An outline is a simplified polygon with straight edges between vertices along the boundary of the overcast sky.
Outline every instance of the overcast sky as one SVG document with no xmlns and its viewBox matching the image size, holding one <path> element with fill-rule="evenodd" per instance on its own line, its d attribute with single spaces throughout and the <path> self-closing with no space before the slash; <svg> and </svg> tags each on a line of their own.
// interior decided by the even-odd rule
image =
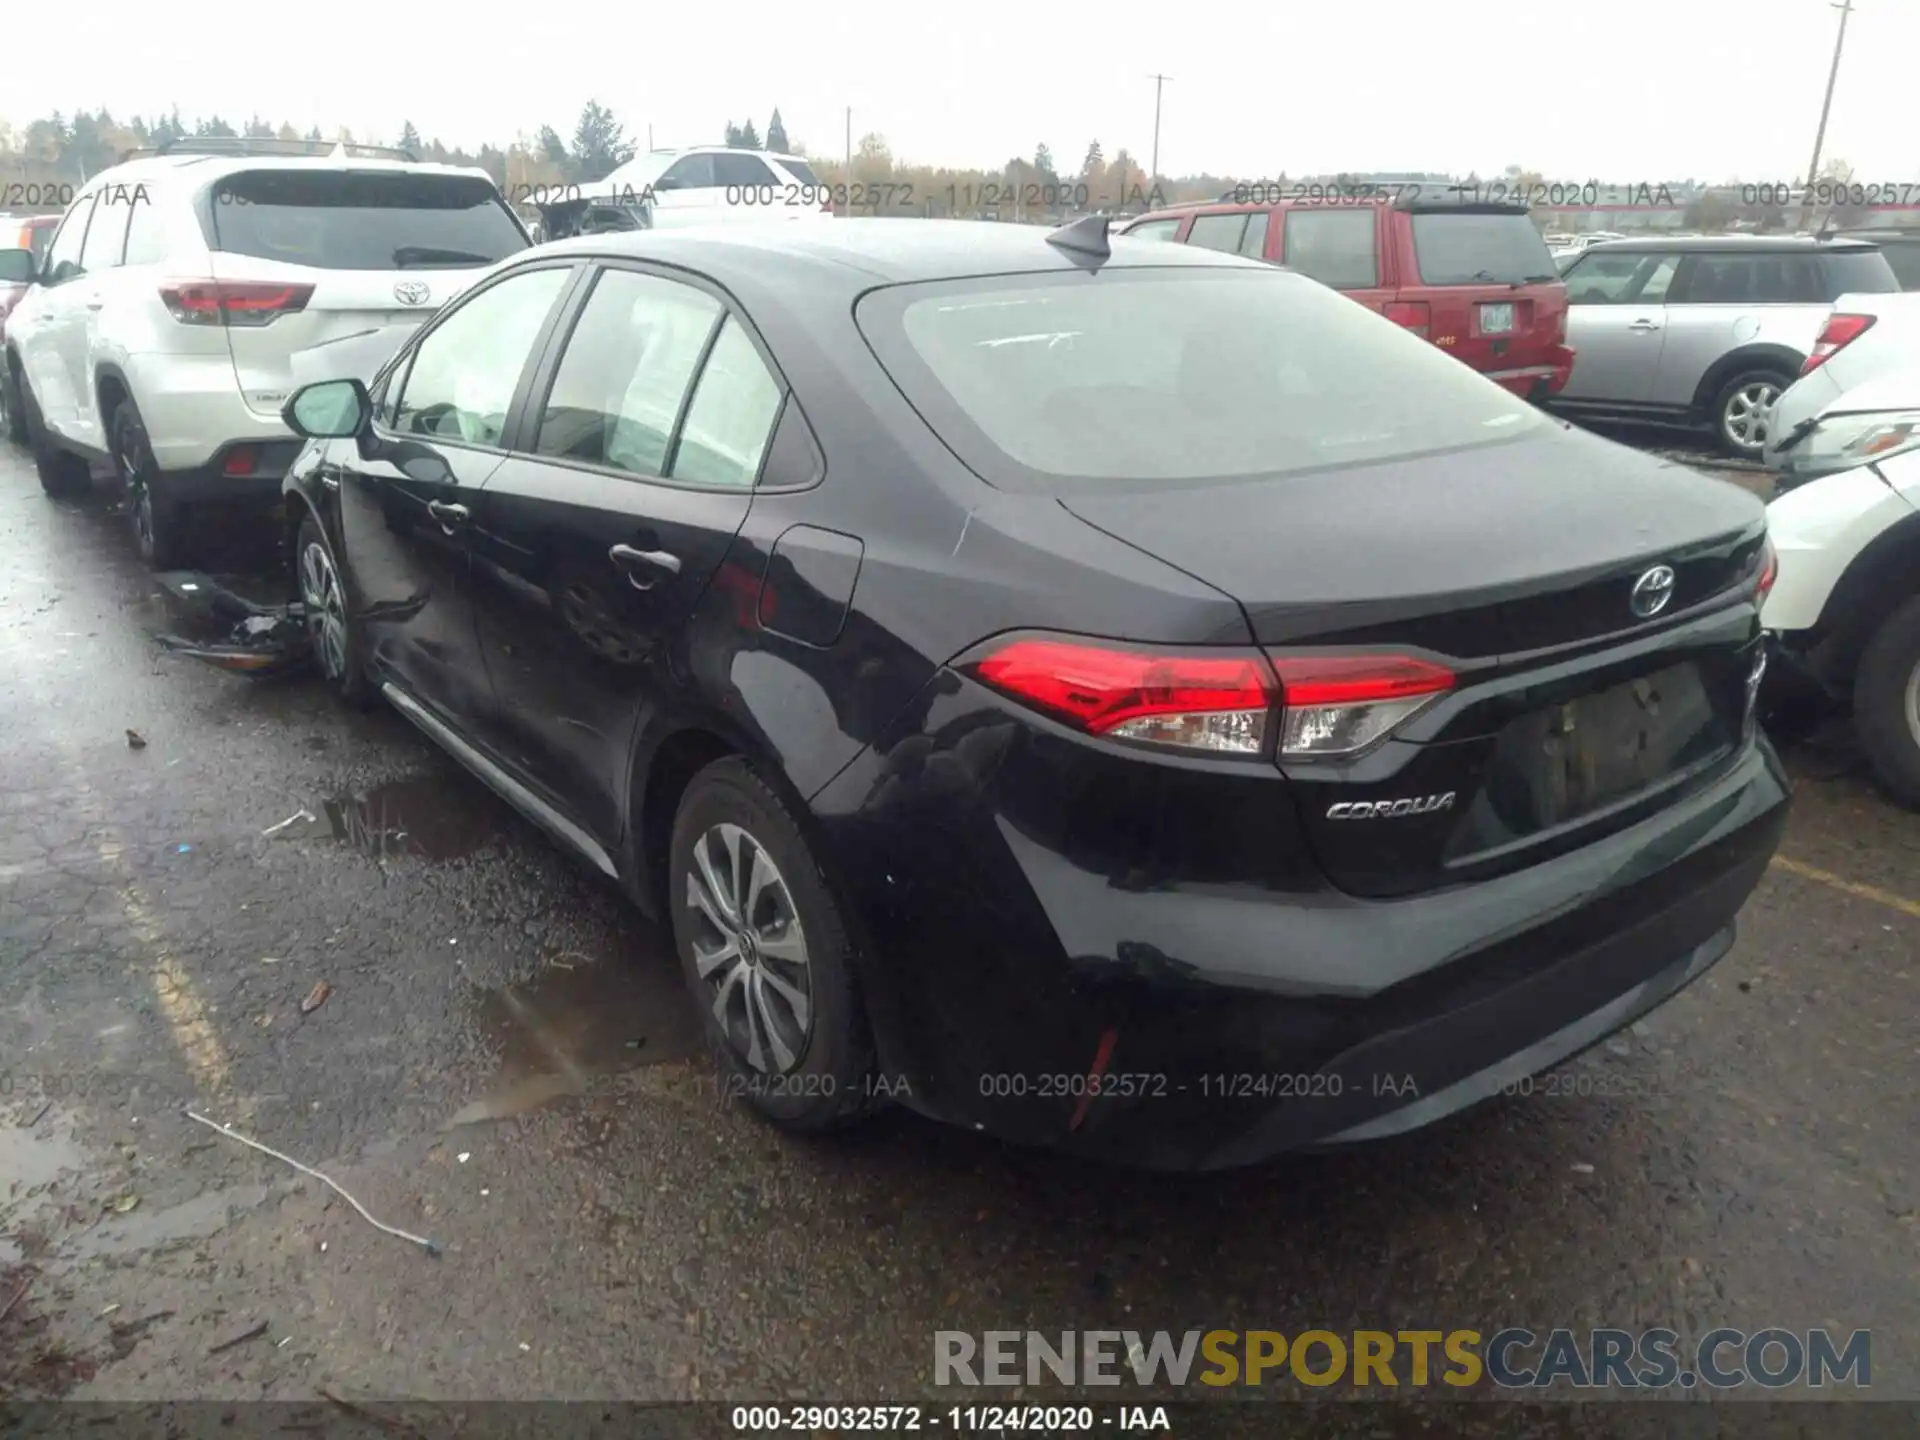
<svg viewBox="0 0 1920 1440">
<path fill-rule="evenodd" d="M 1513 162 L 1560 179 L 1794 179 L 1809 158 L 1838 17 L 1826 0 L 1355 0 L 1331 4 L 1220 0 L 1185 6 L 835 0 L 817 7 L 752 0 L 689 6 L 474 5 L 470 0 L 338 0 L 305 8 L 204 0 L 191 13 L 119 0 L 95 0 L 86 9 L 100 41 L 8 57 L 0 109 L 16 126 L 52 110 L 107 107 L 117 116 L 216 113 L 237 124 L 252 114 L 394 140 L 407 118 L 427 137 L 472 146 L 550 123 L 567 136 L 586 98 L 607 103 L 641 146 L 717 142 L 727 120 L 765 122 L 778 104 L 790 136 L 818 155 L 841 153 L 848 105 L 855 137 L 877 130 L 905 161 L 994 167 L 1047 141 L 1062 173 L 1077 167 L 1090 140 L 1150 158 L 1156 70 L 1168 74 L 1160 136 L 1161 171 L 1240 175 L 1402 169 L 1494 173 Z M 1920 182 L 1911 97 L 1920 83 L 1920 0 L 1856 0 L 1825 150 L 1866 182 Z"/>
</svg>

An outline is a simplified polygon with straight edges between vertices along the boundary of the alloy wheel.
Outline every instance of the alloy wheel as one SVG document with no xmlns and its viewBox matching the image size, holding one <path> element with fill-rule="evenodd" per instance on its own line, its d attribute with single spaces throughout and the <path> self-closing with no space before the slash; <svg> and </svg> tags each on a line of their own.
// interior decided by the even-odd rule
<svg viewBox="0 0 1920 1440">
<path fill-rule="evenodd" d="M 1723 412 L 1722 425 L 1727 439 L 1743 449 L 1756 451 L 1764 448 L 1768 438 L 1771 409 L 1782 393 L 1779 385 L 1767 380 L 1757 380 L 1743 386 L 1730 397 Z"/>
<path fill-rule="evenodd" d="M 1904 691 L 1903 704 L 1904 714 L 1909 733 L 1916 748 L 1920 748 L 1920 664 L 1916 664 L 1909 674 Z"/>
<path fill-rule="evenodd" d="M 797 1068 L 805 1054 L 813 1023 L 811 976 L 806 939 L 785 878 L 766 849 L 739 825 L 720 822 L 696 840 L 687 879 L 689 907 L 697 924 L 692 943 L 696 972 L 711 990 L 711 1011 L 734 1052 L 760 1073 L 785 1074 Z"/>
<path fill-rule="evenodd" d="M 332 561 L 323 544 L 316 540 L 308 542 L 301 555 L 299 569 L 300 587 L 310 641 L 327 677 L 337 681 L 345 675 L 347 659 L 347 633 L 344 594 Z"/>
</svg>

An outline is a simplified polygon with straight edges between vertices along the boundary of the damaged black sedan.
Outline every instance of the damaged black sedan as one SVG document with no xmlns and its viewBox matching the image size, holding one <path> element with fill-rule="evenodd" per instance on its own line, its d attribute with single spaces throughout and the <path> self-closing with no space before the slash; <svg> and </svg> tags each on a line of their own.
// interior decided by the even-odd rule
<svg viewBox="0 0 1920 1440">
<path fill-rule="evenodd" d="M 1047 234 L 1027 227 L 902 220 L 581 237 L 505 261 L 423 329 L 375 377 L 309 384 L 288 402 L 289 423 L 313 439 L 287 479 L 288 528 L 309 637 L 341 699 L 389 702 L 523 812 L 671 926 L 686 976 L 733 1089 L 778 1124 L 812 1130 L 852 1119 L 884 1096 L 1009 1138 L 1160 1167 L 1219 1167 L 1420 1126 L 1564 1060 L 1665 1001 L 1722 957 L 1785 824 L 1788 785 L 1752 714 L 1772 558 L 1760 505 L 1729 485 L 1567 429 L 1391 323 L 1302 277 L 1221 253 L 1113 238 L 1099 217 Z"/>
</svg>

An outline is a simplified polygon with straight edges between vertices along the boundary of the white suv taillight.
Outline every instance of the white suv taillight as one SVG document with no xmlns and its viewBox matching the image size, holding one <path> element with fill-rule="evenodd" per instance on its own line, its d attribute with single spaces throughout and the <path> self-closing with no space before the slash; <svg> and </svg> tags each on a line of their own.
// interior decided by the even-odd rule
<svg viewBox="0 0 1920 1440">
<path fill-rule="evenodd" d="M 1279 749 L 1280 759 L 1338 758 L 1354 755 L 1377 744 L 1453 688 L 1456 676 L 1444 666 L 1411 657 L 1361 654 L 1276 656 L 1273 661 L 1281 686 L 1284 710 Z"/>
<path fill-rule="evenodd" d="M 1253 756 L 1264 755 L 1272 726 L 1279 724 L 1278 754 L 1281 759 L 1340 759 L 1373 747 L 1454 686 L 1453 672 L 1431 662 L 1394 655 L 1311 655 L 1268 658 L 1252 650 L 1174 651 L 1117 647 L 1098 642 L 1028 637 L 1009 641 L 958 667 L 983 683 L 1086 732 L 1176 749 Z"/>
<path fill-rule="evenodd" d="M 312 284 L 197 279 L 168 281 L 159 289 L 161 299 L 175 319 L 183 324 L 242 327 L 263 327 L 284 314 L 299 312 L 305 308 L 315 288 Z"/>
<path fill-rule="evenodd" d="M 1804 376 L 1823 364 L 1842 348 L 1863 334 L 1876 323 L 1876 316 L 1848 313 L 1835 313 L 1829 315 L 1817 338 L 1813 351 L 1804 362 L 1800 373 Z"/>
</svg>

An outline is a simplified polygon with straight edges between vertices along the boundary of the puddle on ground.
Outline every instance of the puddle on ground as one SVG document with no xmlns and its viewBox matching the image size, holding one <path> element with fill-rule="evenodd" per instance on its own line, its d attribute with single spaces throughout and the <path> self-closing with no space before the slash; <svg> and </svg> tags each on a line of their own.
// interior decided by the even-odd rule
<svg viewBox="0 0 1920 1440">
<path fill-rule="evenodd" d="M 460 1110 L 446 1123 L 448 1128 L 508 1118 L 563 1098 L 597 1091 L 607 1079 L 648 1066 L 687 1058 L 701 1052 L 701 1026 L 671 952 L 651 945 L 644 954 L 570 967 L 552 966 L 529 984 L 481 994 L 477 1019 L 499 1050 L 502 1070 L 491 1092 Z"/>
<path fill-rule="evenodd" d="M 68 1241 L 64 1247 L 67 1256 L 76 1260 L 132 1254 L 208 1239 L 228 1226 L 244 1212 L 262 1205 L 275 1191 L 271 1185 L 261 1184 L 215 1190 L 170 1208 L 107 1216 L 100 1224 Z"/>
<path fill-rule="evenodd" d="M 58 1178 L 61 1174 L 80 1170 L 85 1162 L 85 1152 L 57 1124 L 43 1123 L 31 1128 L 22 1125 L 0 1126 L 0 1204 L 18 1199 Z"/>
<path fill-rule="evenodd" d="M 480 849 L 501 830 L 507 813 L 503 805 L 473 782 L 460 777 L 424 776 L 388 783 L 365 792 L 323 802 L 324 817 L 335 839 L 379 860 L 407 855 L 434 862 L 462 857 Z"/>
</svg>

